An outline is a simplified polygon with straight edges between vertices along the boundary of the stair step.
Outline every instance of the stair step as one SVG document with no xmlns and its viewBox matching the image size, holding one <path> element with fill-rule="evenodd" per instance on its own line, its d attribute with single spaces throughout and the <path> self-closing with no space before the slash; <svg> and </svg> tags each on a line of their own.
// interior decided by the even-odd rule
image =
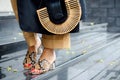
<svg viewBox="0 0 120 80">
<path fill-rule="evenodd" d="M 56 50 L 57 56 L 56 65 L 57 65 L 56 69 L 52 71 L 42 75 L 39 75 L 34 78 L 31 79 L 33 80 L 35 80 L 42 79 L 40 80 L 49 79 L 50 76 L 55 75 L 57 74 L 65 68 L 66 68 L 78 63 L 79 62 L 85 59 L 86 59 L 91 56 L 97 54 L 97 52 L 101 53 L 99 51 L 103 50 L 111 45 L 115 44 L 116 43 L 120 40 L 119 35 L 120 37 L 120 34 L 100 33 L 102 32 L 95 32 L 91 33 L 87 33 L 79 35 L 79 33 L 77 37 L 72 34 L 71 38 L 72 42 L 72 49 L 68 50 Z M 2 73 L 6 74 L 6 77 L 2 79 L 5 80 L 9 80 L 7 79 L 16 80 L 16 79 L 19 80 L 23 80 L 27 78 L 25 77 L 32 77 L 32 75 L 28 75 L 24 76 L 23 74 L 26 72 L 23 68 L 22 66 L 22 62 L 24 58 L 24 56 L 27 50 L 22 50 L 20 51 L 14 52 L 15 55 L 11 54 L 12 55 L 4 55 L 2 58 L 0 65 L 2 67 L 1 70 L 2 68 Z M 13 69 L 17 69 L 18 71 L 18 73 L 17 71 L 15 75 L 12 71 L 10 72 L 8 72 L 7 69 L 8 66 L 12 66 Z M 86 50 L 85 54 L 80 52 L 84 50 Z M 84 43 L 81 43 L 82 40 L 84 40 Z M 100 41 L 97 41 L 95 40 L 100 39 Z M 22 76 L 18 79 L 18 77 L 17 76 Z M 75 39 L 73 38 L 77 38 L 77 40 Z M 88 46 L 92 45 L 91 46 L 91 47 Z M 8 64 L 9 63 L 11 64 Z"/>
<path fill-rule="evenodd" d="M 86 22 L 82 22 L 80 25 L 80 29 L 81 33 L 90 32 L 94 32 L 97 31 L 95 32 L 101 31 L 105 31 L 103 32 L 107 31 L 107 29 L 108 23 L 95 24 L 90 25 L 92 24 L 88 23 L 90 24 L 86 24 Z"/>
<path fill-rule="evenodd" d="M 26 43 L 23 37 L 23 35 L 20 28 L 19 27 L 18 23 L 15 18 L 14 16 L 0 16 L 0 54 L 1 52 L 0 57 L 3 55 L 12 53 L 18 51 L 22 50 L 27 48 Z"/>
</svg>

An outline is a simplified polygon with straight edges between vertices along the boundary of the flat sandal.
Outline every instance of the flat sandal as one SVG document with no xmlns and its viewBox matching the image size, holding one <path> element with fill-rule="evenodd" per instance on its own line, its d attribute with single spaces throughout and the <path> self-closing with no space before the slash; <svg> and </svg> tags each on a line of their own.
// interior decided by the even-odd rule
<svg viewBox="0 0 120 80">
<path fill-rule="evenodd" d="M 55 61 L 51 64 L 47 61 L 49 60 L 44 59 L 43 60 L 39 60 L 38 63 L 34 66 L 33 67 L 30 72 L 30 74 L 34 74 L 37 75 L 42 74 L 51 70 L 55 69 Z M 35 67 L 36 65 L 39 66 L 39 69 L 35 69 Z M 46 68 L 45 65 L 48 65 Z"/>
<path fill-rule="evenodd" d="M 33 49 L 33 50 L 32 52 L 27 51 L 27 53 L 24 60 L 23 61 L 23 65 L 24 69 L 31 69 L 34 64 L 35 66 L 36 61 L 36 57 L 37 53 L 35 52 L 34 51 L 34 48 L 36 47 L 32 46 L 31 47 L 30 49 Z M 40 49 L 39 51 L 40 47 L 38 50 L 38 53 L 40 53 Z"/>
</svg>

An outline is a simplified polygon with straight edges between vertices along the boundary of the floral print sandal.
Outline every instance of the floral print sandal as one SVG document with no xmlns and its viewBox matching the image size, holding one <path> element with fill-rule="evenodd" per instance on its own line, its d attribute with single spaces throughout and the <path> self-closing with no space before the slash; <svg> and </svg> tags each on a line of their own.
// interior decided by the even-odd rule
<svg viewBox="0 0 120 80">
<path fill-rule="evenodd" d="M 31 46 L 28 50 L 24 60 L 23 63 L 24 70 L 25 69 L 31 69 L 34 64 L 35 66 L 36 60 L 36 56 L 37 54 L 42 52 L 41 51 L 40 49 L 39 51 L 40 47 L 38 50 L 38 53 L 36 51 L 35 52 L 35 47 L 33 46 Z"/>
<path fill-rule="evenodd" d="M 28 69 L 32 68 L 32 64 L 33 66 L 36 62 L 36 59 L 35 54 L 37 53 L 33 52 L 29 53 L 29 51 L 27 51 L 27 53 L 23 62 L 24 69 Z"/>
<path fill-rule="evenodd" d="M 42 74 L 51 70 L 55 69 L 55 61 L 51 64 L 47 61 L 49 60 L 44 59 L 43 60 L 39 60 L 38 63 L 35 64 L 35 67 L 34 65 L 30 72 L 30 74 L 36 74 L 34 75 Z"/>
</svg>

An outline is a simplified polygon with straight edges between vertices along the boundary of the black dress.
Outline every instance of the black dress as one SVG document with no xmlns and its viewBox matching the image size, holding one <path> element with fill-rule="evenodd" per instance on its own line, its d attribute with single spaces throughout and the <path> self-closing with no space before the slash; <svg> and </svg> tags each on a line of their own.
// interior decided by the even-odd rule
<svg viewBox="0 0 120 80">
<path fill-rule="evenodd" d="M 24 31 L 29 32 L 33 32 L 45 34 L 53 34 L 49 32 L 43 28 L 38 18 L 36 10 L 38 10 L 39 9 L 47 6 L 48 5 L 44 2 L 42 1 L 48 1 L 46 0 L 17 0 L 17 4 L 18 10 L 19 20 L 20 28 Z M 78 32 L 79 30 L 79 24 L 78 24 L 75 29 L 70 32 Z M 80 3 L 82 1 L 82 6 L 81 6 L 83 9 L 84 11 L 84 6 L 85 8 L 83 1 L 85 0 L 81 0 Z M 82 14 L 83 18 L 85 15 L 86 14 Z"/>
</svg>

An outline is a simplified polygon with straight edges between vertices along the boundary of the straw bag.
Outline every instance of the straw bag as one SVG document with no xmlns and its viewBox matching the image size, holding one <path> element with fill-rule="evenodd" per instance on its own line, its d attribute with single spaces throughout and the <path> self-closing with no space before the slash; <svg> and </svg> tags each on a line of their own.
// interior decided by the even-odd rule
<svg viewBox="0 0 120 80">
<path fill-rule="evenodd" d="M 81 9 L 80 5 L 79 0 L 46 0 L 46 2 L 47 6 L 38 10 L 37 9 L 37 14 L 40 22 L 45 29 L 50 32 L 54 34 L 63 34 L 68 33 L 74 29 L 79 22 L 81 17 Z"/>
</svg>

